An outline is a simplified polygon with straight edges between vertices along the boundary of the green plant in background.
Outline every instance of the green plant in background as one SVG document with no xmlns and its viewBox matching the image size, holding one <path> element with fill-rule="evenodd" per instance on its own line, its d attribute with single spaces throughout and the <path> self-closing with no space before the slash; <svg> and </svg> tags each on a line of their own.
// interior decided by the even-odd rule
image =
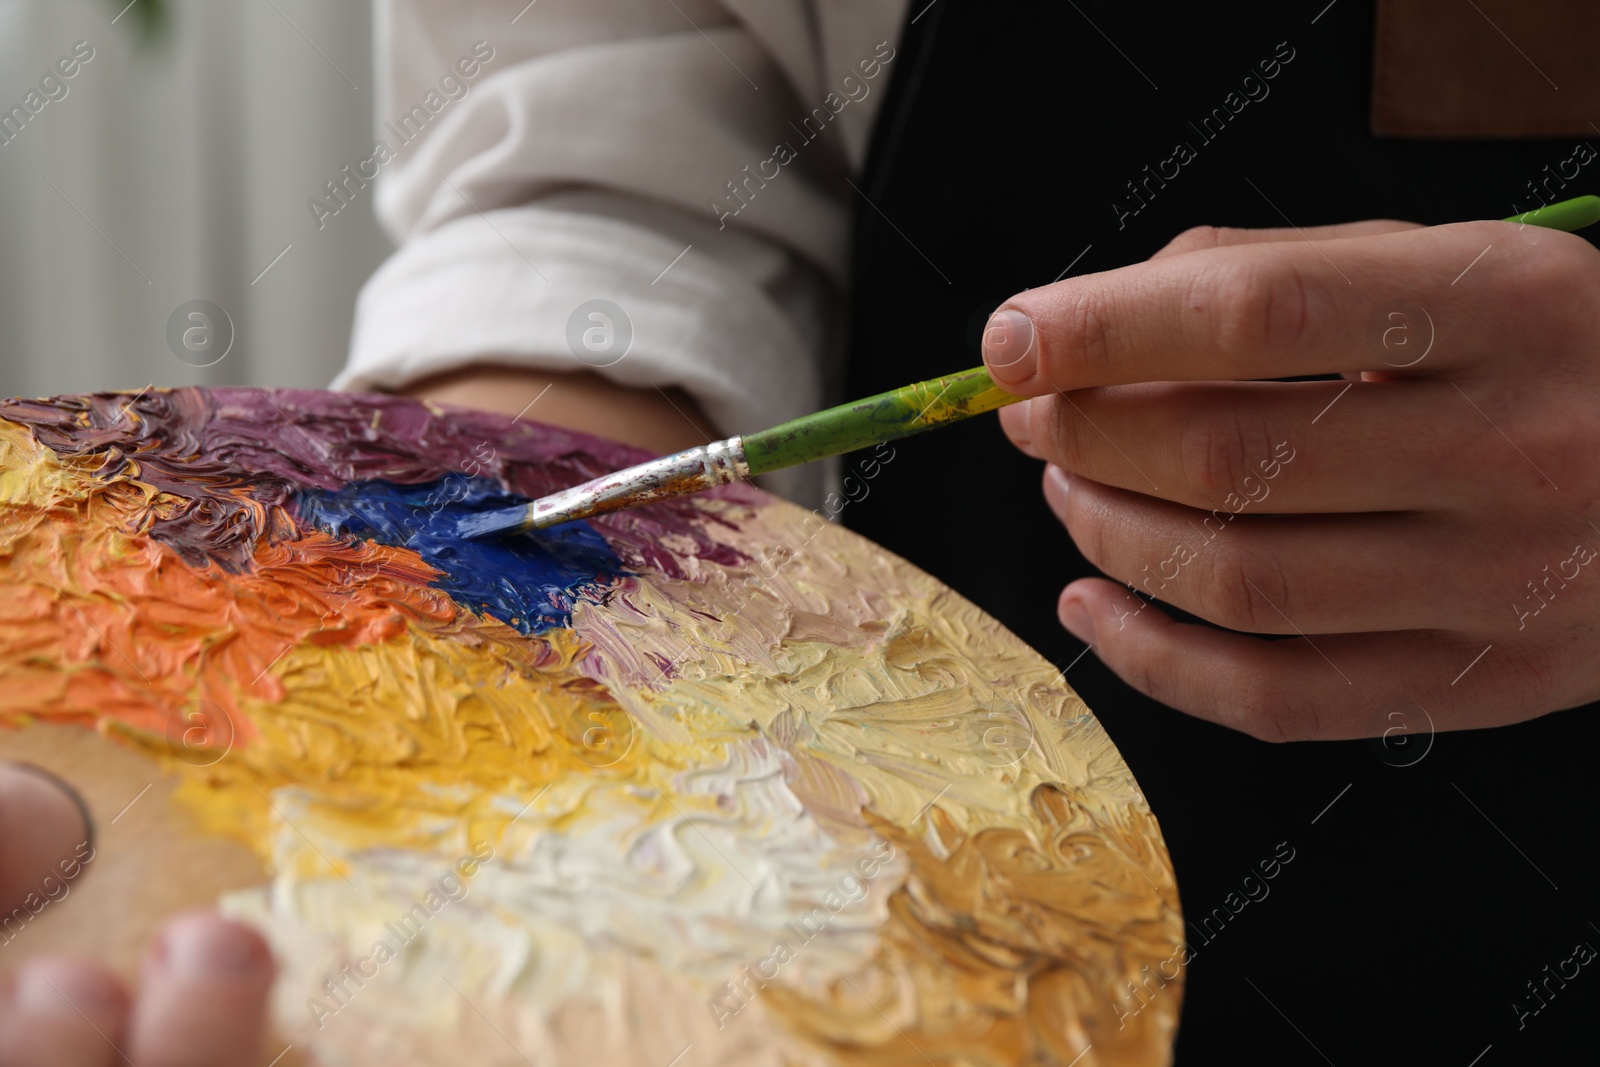
<svg viewBox="0 0 1600 1067">
<path fill-rule="evenodd" d="M 114 9 L 122 14 L 122 20 L 134 22 L 143 38 L 149 40 L 158 37 L 167 20 L 169 0 L 132 0 L 131 6 L 128 0 L 110 0 Z"/>
</svg>

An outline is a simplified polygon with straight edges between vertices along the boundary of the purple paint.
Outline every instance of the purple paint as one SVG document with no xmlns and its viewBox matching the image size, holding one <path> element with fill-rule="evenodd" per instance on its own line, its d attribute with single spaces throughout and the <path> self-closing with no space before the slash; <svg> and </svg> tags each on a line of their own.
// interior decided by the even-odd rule
<svg viewBox="0 0 1600 1067">
<path fill-rule="evenodd" d="M 213 563 L 232 571 L 248 569 L 256 544 L 296 539 L 304 530 L 292 506 L 299 491 L 337 491 L 354 482 L 383 481 L 407 486 L 433 482 L 452 472 L 491 479 L 512 493 L 531 500 L 650 458 L 647 452 L 573 431 L 470 409 L 435 409 L 411 399 L 384 395 L 233 387 L 202 389 L 151 390 L 134 399 L 114 392 L 39 400 L 0 400 L 0 417 L 29 426 L 39 441 L 60 455 L 99 459 L 99 473 L 131 476 L 186 501 L 172 518 L 152 518 L 148 532 L 198 567 Z M 737 483 L 696 497 L 670 500 L 593 520 L 625 570 L 685 578 L 684 557 L 735 566 L 747 557 L 709 535 L 714 526 L 736 528 L 729 520 L 699 506 L 705 496 L 755 506 L 761 495 Z"/>
</svg>

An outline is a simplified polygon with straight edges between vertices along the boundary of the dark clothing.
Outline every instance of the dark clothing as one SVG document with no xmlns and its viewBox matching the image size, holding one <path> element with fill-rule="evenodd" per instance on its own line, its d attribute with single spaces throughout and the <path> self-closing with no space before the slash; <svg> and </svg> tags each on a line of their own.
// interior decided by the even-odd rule
<svg viewBox="0 0 1600 1067">
<path fill-rule="evenodd" d="M 1273 746 L 1164 708 L 1123 685 L 1056 622 L 1056 595 L 1071 579 L 1094 573 L 1041 500 L 1040 465 L 1013 450 L 989 417 L 904 442 L 842 521 L 950 583 L 1062 668 L 1117 742 L 1160 819 L 1176 869 L 1194 957 L 1178 1041 L 1178 1063 L 1435 1062 L 1488 1067 L 1592 1047 L 1600 963 L 1550 982 L 1580 941 L 1600 949 L 1600 884 L 1592 857 L 1600 715 L 1591 707 L 1495 730 L 1415 736 L 1410 749 L 1383 749 L 1365 741 Z M 978 363 L 983 321 L 1004 297 L 1028 287 L 1143 260 L 1184 229 L 1197 224 L 1266 227 L 1392 217 L 1433 224 L 1503 215 L 1600 188 L 1600 161 L 1561 191 L 1547 177 L 1572 156 L 1577 136 L 1538 140 L 1378 140 L 1369 131 L 1373 2 L 1145 4 L 1092 0 L 1058 4 L 915 0 L 874 142 L 859 201 L 848 394 L 856 397 Z M 1284 841 L 1296 852 L 1263 897 L 1237 909 L 1242 883 Z"/>
</svg>

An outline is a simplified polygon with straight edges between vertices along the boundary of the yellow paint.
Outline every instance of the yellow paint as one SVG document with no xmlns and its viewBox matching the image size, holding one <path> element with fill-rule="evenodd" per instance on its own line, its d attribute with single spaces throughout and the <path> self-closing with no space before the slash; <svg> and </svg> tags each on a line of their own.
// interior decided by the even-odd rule
<svg viewBox="0 0 1600 1067">
<path fill-rule="evenodd" d="M 715 505 L 718 535 L 753 558 L 739 569 L 698 561 L 688 581 L 641 576 L 574 610 L 572 628 L 532 638 L 463 610 L 428 584 L 435 573 L 411 552 L 308 534 L 260 547 L 248 574 L 193 568 L 144 532 L 175 503 L 134 478 L 96 479 L 0 421 L 0 722 L 44 718 L 95 726 L 162 758 L 182 780 L 177 795 L 212 828 L 248 842 L 276 874 L 271 889 L 225 901 L 272 932 L 286 971 L 283 1018 L 315 1046 L 302 1000 L 478 843 L 494 850 L 470 887 L 351 1010 L 378 1036 L 388 1028 L 453 1026 L 461 1011 L 442 979 L 454 975 L 475 1000 L 501 1004 L 543 1062 L 665 1063 L 683 1033 L 702 1063 L 1001 1064 L 1077 1060 L 1080 1065 L 1165 1063 L 1177 1015 L 1177 992 L 1119 1023 L 1142 967 L 1172 958 L 1183 934 L 1170 864 L 1145 801 L 1103 730 L 1051 667 L 967 602 L 889 554 L 786 505 Z M 887 841 L 895 860 L 724 1029 L 679 1020 L 790 932 L 866 854 Z M 174 711 L 201 703 L 236 728 L 231 747 L 174 745 Z M 601 1039 L 630 1034 L 623 1051 Z"/>
<path fill-rule="evenodd" d="M 764 1002 L 794 1033 L 824 1044 L 847 1063 L 919 1062 L 923 1050 L 938 1049 L 938 1062 L 1003 1065 L 1051 1054 L 1067 1063 L 1093 1043 L 1084 1063 L 1163 1063 L 1175 1028 L 1178 980 L 1166 1004 L 1140 1012 L 1125 983 L 1142 981 L 1141 967 L 1175 959 L 1181 936 L 1176 887 L 1158 828 L 1120 757 L 1097 721 L 1051 667 L 961 597 L 871 545 L 829 528 L 825 546 L 747 586 L 746 572 L 710 572 L 694 583 L 652 582 L 606 610 L 585 606 L 573 615 L 575 629 L 605 651 L 600 674 L 639 721 L 702 735 L 734 711 L 735 725 L 785 740 L 793 757 L 831 768 L 832 794 L 858 797 L 868 824 L 911 855 L 913 870 L 890 910 L 874 959 L 822 992 L 773 987 Z M 778 544 L 793 527 L 793 508 L 774 508 L 741 518 L 741 533 L 754 544 Z M 651 655 L 677 664 L 672 682 L 645 686 Z M 842 833 L 859 816 L 845 811 L 829 827 Z M 828 805 L 816 804 L 812 813 L 828 821 Z"/>
<path fill-rule="evenodd" d="M 994 386 L 974 395 L 952 400 L 947 395 L 931 388 L 938 382 L 918 384 L 923 391 L 914 402 L 922 414 L 917 423 L 930 427 L 936 427 L 944 423 L 956 421 L 998 409 L 1018 401 L 1019 397 Z"/>
</svg>

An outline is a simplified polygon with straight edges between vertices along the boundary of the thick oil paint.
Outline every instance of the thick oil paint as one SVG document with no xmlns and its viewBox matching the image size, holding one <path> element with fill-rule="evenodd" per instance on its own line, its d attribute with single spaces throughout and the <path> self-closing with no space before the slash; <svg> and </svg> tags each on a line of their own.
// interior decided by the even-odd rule
<svg viewBox="0 0 1600 1067">
<path fill-rule="evenodd" d="M 75 722 L 163 758 L 191 815 L 258 850 L 273 883 L 220 902 L 269 933 L 283 968 L 276 1009 L 285 1034 L 327 1063 L 483 1061 L 507 1054 L 499 1033 L 537 1063 L 661 1065 L 689 1045 L 698 1064 L 1162 1064 L 1169 1060 L 1182 976 L 1161 971 L 1160 995 L 1143 993 L 1150 973 L 1182 957 L 1182 923 L 1169 861 L 1144 799 L 1102 728 L 1051 667 L 960 597 L 876 547 L 743 485 L 610 516 L 523 544 L 463 546 L 447 534 L 466 509 L 535 497 L 640 459 L 636 452 L 551 428 L 388 398 L 240 389 L 178 390 L 0 404 L 0 723 Z M 174 748 L 174 710 L 200 706 L 235 728 L 224 751 Z M 470 1044 L 481 1013 L 493 1045 Z"/>
<path fill-rule="evenodd" d="M 528 634 L 567 624 L 574 599 L 581 594 L 597 596 L 622 573 L 620 563 L 602 536 L 586 523 L 575 523 L 519 537 L 478 541 L 461 539 L 457 531 L 463 516 L 520 502 L 494 482 L 453 473 L 435 481 L 406 486 L 388 482 L 354 482 L 336 491 L 306 490 L 299 495 L 295 507 L 303 521 L 334 536 L 354 537 L 414 551 L 441 575 L 437 585 L 468 609 L 501 620 Z"/>
</svg>

